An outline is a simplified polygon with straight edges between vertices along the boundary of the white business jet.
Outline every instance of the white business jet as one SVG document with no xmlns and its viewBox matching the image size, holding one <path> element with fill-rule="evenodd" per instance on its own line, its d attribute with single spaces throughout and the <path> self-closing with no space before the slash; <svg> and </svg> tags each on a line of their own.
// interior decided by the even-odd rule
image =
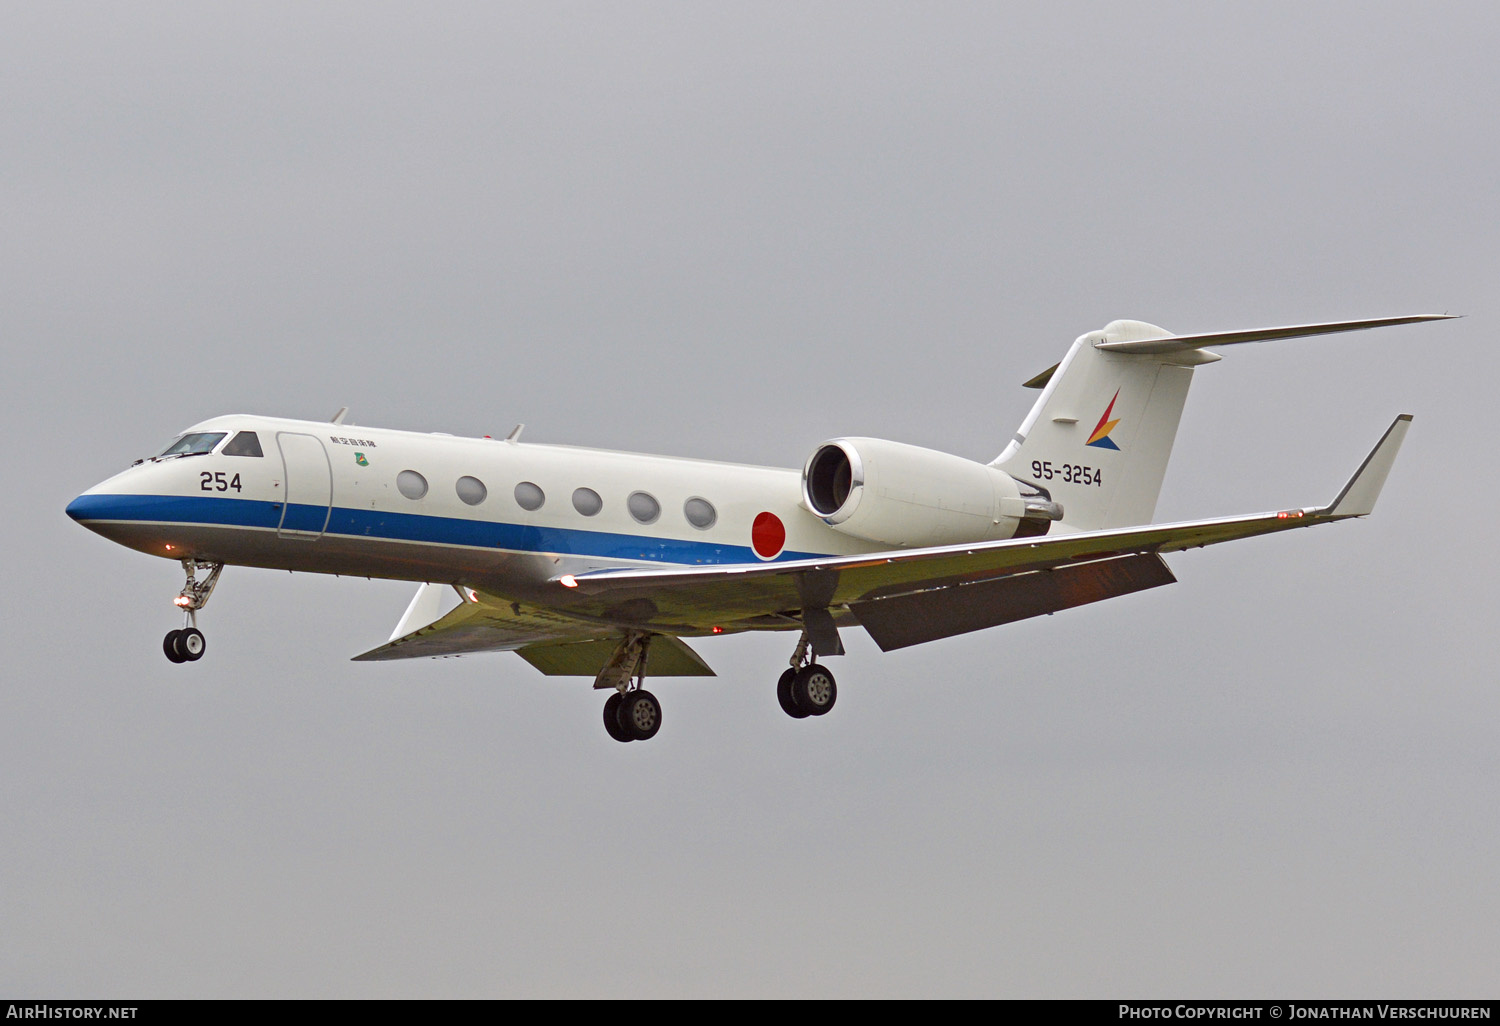
<svg viewBox="0 0 1500 1026">
<path fill-rule="evenodd" d="M 1156 526 L 1151 520 L 1194 368 L 1221 359 L 1208 348 L 1445 319 L 1426 315 L 1178 336 L 1143 322 L 1119 320 L 1077 339 L 1061 362 L 1026 383 L 1042 393 L 1003 452 L 990 464 L 878 438 L 840 437 L 817 446 L 800 471 L 519 442 L 520 426 L 502 441 L 357 427 L 341 423 L 232 415 L 196 424 L 164 449 L 83 493 L 66 508 L 72 519 L 119 544 L 182 562 L 187 582 L 175 600 L 186 621 L 163 640 L 172 662 L 196 661 L 206 649 L 197 621 L 226 564 L 423 582 L 387 643 L 354 658 L 380 660 L 513 650 L 544 674 L 588 676 L 608 695 L 604 727 L 619 742 L 651 738 L 663 722 L 659 702 L 642 685 L 646 677 L 713 675 L 684 639 L 751 630 L 796 631 L 800 638 L 776 689 L 780 704 L 791 717 L 823 716 L 835 705 L 836 679 L 819 660 L 844 653 L 840 630 L 861 627 L 884 651 L 928 642 L 1174 582 L 1163 553 L 1370 514 L 1412 417 L 1399 415 L 1351 479 L 1327 505 Z"/>
</svg>

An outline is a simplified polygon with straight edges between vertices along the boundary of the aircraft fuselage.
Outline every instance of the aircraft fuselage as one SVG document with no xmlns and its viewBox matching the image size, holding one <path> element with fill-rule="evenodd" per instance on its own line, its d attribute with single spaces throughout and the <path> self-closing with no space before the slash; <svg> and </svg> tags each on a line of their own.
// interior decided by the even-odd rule
<svg viewBox="0 0 1500 1026">
<path fill-rule="evenodd" d="M 601 567 L 742 564 L 869 551 L 880 547 L 837 532 L 801 506 L 799 471 L 630 453 L 237 415 L 205 420 L 184 436 L 223 434 L 208 453 L 152 457 L 86 491 L 67 507 L 70 516 L 111 540 L 146 553 L 181 560 L 405 580 L 461 583 L 522 596 L 561 576 Z M 241 432 L 253 432 L 262 455 L 230 455 L 225 452 Z"/>
</svg>

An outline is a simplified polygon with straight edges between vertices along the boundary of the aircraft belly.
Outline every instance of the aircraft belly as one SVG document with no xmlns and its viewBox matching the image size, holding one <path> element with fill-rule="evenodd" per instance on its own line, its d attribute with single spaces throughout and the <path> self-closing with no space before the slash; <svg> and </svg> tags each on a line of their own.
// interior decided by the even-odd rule
<svg viewBox="0 0 1500 1026">
<path fill-rule="evenodd" d="M 167 558 L 353 576 L 466 584 L 497 595 L 549 606 L 564 606 L 577 599 L 553 582 L 563 574 L 581 574 L 614 568 L 744 565 L 748 552 L 716 540 L 649 535 L 350 507 L 187 495 L 113 492 L 81 496 L 68 510 L 80 523 L 122 545 Z M 568 611 L 600 622 L 693 625 L 721 621 L 717 601 L 666 609 L 654 595 L 621 595 L 592 608 Z M 740 614 L 773 612 L 799 603 L 753 601 L 749 610 L 735 601 L 729 610 Z M 287 522 L 323 527 L 323 534 L 287 530 Z M 807 553 L 785 552 L 782 559 L 806 557 Z"/>
<path fill-rule="evenodd" d="M 170 558 L 293 571 L 400 580 L 487 583 L 505 581 L 514 584 L 545 581 L 554 566 L 552 560 L 535 554 L 351 536 L 324 535 L 314 543 L 280 536 L 274 526 L 261 528 L 133 521 L 90 524 L 92 528 L 109 539 L 139 551 Z"/>
</svg>

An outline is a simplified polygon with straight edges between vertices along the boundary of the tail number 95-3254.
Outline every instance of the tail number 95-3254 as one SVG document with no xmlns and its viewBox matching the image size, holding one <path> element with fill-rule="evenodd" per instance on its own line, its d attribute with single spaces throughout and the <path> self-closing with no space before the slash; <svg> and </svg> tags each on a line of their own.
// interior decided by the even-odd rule
<svg viewBox="0 0 1500 1026">
<path fill-rule="evenodd" d="M 1102 469 L 1070 464 L 1055 465 L 1050 461 L 1034 461 L 1030 464 L 1035 480 L 1049 480 L 1059 479 L 1064 482 L 1086 485 L 1102 486 Z"/>
</svg>

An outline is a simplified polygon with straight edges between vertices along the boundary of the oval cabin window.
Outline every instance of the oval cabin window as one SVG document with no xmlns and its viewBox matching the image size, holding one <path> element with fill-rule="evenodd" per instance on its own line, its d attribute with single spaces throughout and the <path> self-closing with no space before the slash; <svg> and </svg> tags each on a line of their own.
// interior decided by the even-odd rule
<svg viewBox="0 0 1500 1026">
<path fill-rule="evenodd" d="M 684 516 L 691 525 L 697 528 L 705 530 L 711 528 L 716 522 L 717 514 L 714 506 L 707 500 L 700 497 L 694 497 L 687 500 L 684 506 Z"/>
<path fill-rule="evenodd" d="M 418 500 L 424 497 L 428 490 L 428 483 L 424 476 L 413 470 L 403 470 L 398 474 L 397 481 L 398 489 L 402 495 L 411 500 Z"/>
<path fill-rule="evenodd" d="M 572 495 L 572 502 L 575 510 L 585 517 L 591 517 L 597 515 L 602 509 L 602 499 L 597 492 L 589 488 L 582 487 L 575 490 Z"/>
<path fill-rule="evenodd" d="M 455 488 L 460 500 L 471 506 L 476 506 L 484 502 L 487 496 L 487 489 L 483 482 L 473 476 L 465 476 L 458 479 Z"/>
<path fill-rule="evenodd" d="M 514 495 L 517 504 L 527 511 L 534 511 L 540 509 L 545 501 L 545 494 L 541 488 L 534 483 L 528 481 L 519 483 L 515 488 Z"/>
<path fill-rule="evenodd" d="M 627 507 L 633 519 L 644 525 L 653 523 L 660 517 L 660 503 L 648 493 L 637 491 L 630 494 L 627 499 Z"/>
</svg>

